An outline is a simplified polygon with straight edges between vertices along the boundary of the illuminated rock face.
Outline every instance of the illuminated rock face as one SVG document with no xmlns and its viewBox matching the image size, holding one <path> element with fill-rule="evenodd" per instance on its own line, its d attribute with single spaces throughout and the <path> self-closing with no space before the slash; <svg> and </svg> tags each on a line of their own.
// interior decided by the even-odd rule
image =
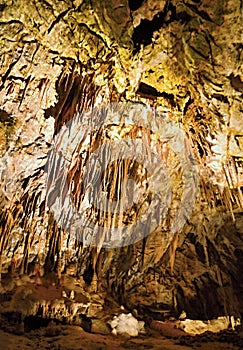
<svg viewBox="0 0 243 350">
<path fill-rule="evenodd" d="M 239 316 L 242 311 L 241 295 L 243 288 L 242 272 L 243 264 L 242 222 L 243 151 L 242 96 L 243 84 L 241 22 L 241 1 L 185 1 L 138 1 L 137 5 L 124 1 L 54 1 L 50 2 L 6 1 L 0 6 L 1 40 L 0 172 L 1 180 L 0 188 L 1 218 L 0 262 L 2 275 L 2 291 L 4 295 L 14 289 L 16 283 L 28 284 L 33 282 L 45 286 L 60 285 L 60 292 L 75 290 L 75 295 L 85 295 L 80 312 L 92 316 L 103 307 L 102 296 L 110 295 L 129 308 L 156 318 L 186 310 L 188 317 L 209 318 L 224 314 Z M 84 247 L 82 243 L 59 228 L 46 202 L 46 176 L 44 171 L 53 138 L 79 112 L 89 111 L 91 107 L 118 101 L 142 103 L 166 115 L 183 129 L 193 150 L 199 173 L 199 190 L 194 209 L 182 231 L 174 234 L 169 249 L 165 249 L 163 238 L 169 232 L 170 212 L 166 217 L 164 226 L 137 243 L 114 249 L 103 249 L 97 241 L 97 247 Z M 177 168 L 177 159 L 172 153 L 168 155 L 173 182 L 179 197 L 174 199 L 176 209 L 181 200 L 181 175 Z M 33 298 L 29 314 L 33 314 L 39 310 L 38 292 Z M 75 174 L 82 173 L 82 164 L 76 162 Z M 21 278 L 19 283 L 17 275 L 30 275 L 31 281 Z M 9 274 L 14 276 L 12 283 L 5 277 Z M 74 278 L 82 290 L 76 290 Z M 73 192 L 74 200 L 78 201 L 78 194 Z M 62 293 L 55 298 L 62 299 Z"/>
</svg>

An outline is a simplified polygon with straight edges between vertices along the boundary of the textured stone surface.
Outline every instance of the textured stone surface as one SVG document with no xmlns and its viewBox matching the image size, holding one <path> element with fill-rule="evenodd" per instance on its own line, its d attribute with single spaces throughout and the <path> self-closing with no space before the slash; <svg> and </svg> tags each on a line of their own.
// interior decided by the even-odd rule
<svg viewBox="0 0 243 350">
<path fill-rule="evenodd" d="M 2 276 L 2 294 L 14 293 L 18 283 L 8 275 L 30 275 L 36 283 L 45 287 L 67 287 L 82 299 L 83 291 L 77 291 L 73 279 L 81 286 L 91 304 L 83 313 L 91 317 L 104 308 L 101 299 L 107 293 L 130 309 L 157 319 L 186 310 L 190 317 L 210 318 L 224 314 L 239 316 L 243 312 L 241 299 L 243 284 L 241 271 L 243 266 L 242 219 L 243 152 L 242 97 L 243 74 L 242 69 L 242 10 L 240 1 L 145 1 L 135 12 L 130 12 L 127 1 L 21 1 L 6 1 L 0 7 L 1 82 L 0 87 L 0 201 L 1 213 L 0 261 Z M 48 209 L 45 196 L 45 180 L 44 167 L 54 134 L 80 110 L 84 111 L 100 101 L 124 101 L 129 100 L 146 103 L 167 112 L 173 120 L 183 127 L 193 145 L 200 172 L 200 190 L 194 211 L 183 230 L 165 254 L 161 242 L 162 232 L 155 232 L 135 245 L 111 250 L 85 248 L 66 233 L 61 231 Z M 141 82 L 155 88 L 144 92 Z M 32 306 L 30 297 L 30 314 L 38 311 Z"/>
<path fill-rule="evenodd" d="M 149 335 L 131 339 L 127 338 L 85 333 L 81 328 L 74 326 L 62 326 L 53 324 L 45 328 L 33 331 L 25 335 L 17 335 L 6 333 L 1 330 L 0 333 L 1 344 L 5 350 L 10 350 L 18 348 L 25 350 L 37 347 L 41 350 L 51 349 L 70 350 L 70 349 L 77 350 L 83 349 L 88 350 L 104 349 L 113 350 L 127 349 L 132 350 L 137 348 L 142 349 L 148 349 L 160 350 L 161 347 L 170 350 L 180 350 L 197 349 L 208 350 L 215 346 L 219 350 L 229 349 L 234 350 L 240 349 L 242 345 L 242 338 L 231 333 L 222 334 L 218 337 L 209 335 L 194 337 L 185 336 L 178 340 L 162 338 L 160 333 L 154 331 Z M 225 338 L 224 342 L 219 338 Z"/>
</svg>

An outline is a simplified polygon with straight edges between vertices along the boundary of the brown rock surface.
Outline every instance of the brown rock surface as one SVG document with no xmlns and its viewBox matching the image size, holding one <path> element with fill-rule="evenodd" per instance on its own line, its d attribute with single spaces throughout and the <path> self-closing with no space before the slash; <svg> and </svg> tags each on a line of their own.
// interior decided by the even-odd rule
<svg viewBox="0 0 243 350">
<path fill-rule="evenodd" d="M 1 312 L 20 312 L 20 317 L 36 315 L 39 311 L 52 318 L 66 317 L 68 321 L 80 323 L 79 314 L 91 318 L 106 312 L 111 299 L 131 310 L 136 309 L 139 316 L 145 319 L 163 320 L 169 316 L 178 316 L 183 309 L 190 318 L 208 319 L 222 315 L 242 317 L 243 267 L 243 197 L 242 52 L 242 5 L 240 0 L 157 1 L 144 0 L 135 11 L 130 11 L 128 1 L 49 1 L 5 0 L 0 6 L 0 46 L 1 54 L 0 77 L 0 236 Z M 177 237 L 170 237 L 170 226 L 173 216 L 173 208 L 177 208 L 182 188 L 176 156 L 169 154 L 174 190 L 172 203 L 163 227 L 135 244 L 125 247 L 110 249 L 87 247 L 59 227 L 50 210 L 46 198 L 46 175 L 44 170 L 54 135 L 79 112 L 86 111 L 101 100 L 107 103 L 114 101 L 129 101 L 144 103 L 168 114 L 171 119 L 183 128 L 192 146 L 199 172 L 199 189 L 194 211 Z M 6 350 L 16 342 L 21 349 L 36 345 L 24 336 L 9 338 L 4 334 Z M 124 346 L 141 346 L 143 338 L 126 342 Z M 80 328 L 71 328 L 75 338 L 80 341 Z M 94 349 L 97 335 L 81 334 L 92 341 Z M 60 349 L 68 349 L 68 344 L 61 338 Z M 120 346 L 114 338 L 109 338 L 111 346 Z M 167 249 L 165 236 L 173 240 Z M 72 175 L 75 186 L 77 182 L 74 169 Z M 105 338 L 100 336 L 101 349 Z M 159 346 L 159 337 L 152 346 Z M 77 203 L 79 194 L 73 193 Z M 165 342 L 165 347 L 175 346 Z"/>
<path fill-rule="evenodd" d="M 43 350 L 51 349 L 60 350 L 93 350 L 102 349 L 106 350 L 112 349 L 116 350 L 125 349 L 150 349 L 159 350 L 163 349 L 170 350 L 178 350 L 197 349 L 208 350 L 213 348 L 219 350 L 229 349 L 232 350 L 240 350 L 242 344 L 237 336 L 229 337 L 225 336 L 225 340 L 221 341 L 214 338 L 209 334 L 200 339 L 192 337 L 185 337 L 178 340 L 166 338 L 153 330 L 148 336 L 140 336 L 134 339 L 127 339 L 123 337 L 120 337 L 92 334 L 84 332 L 80 327 L 70 326 L 56 326 L 52 325 L 47 328 L 40 329 L 24 335 L 14 335 L 0 331 L 1 349 L 6 350 L 18 349 L 25 350 L 36 348 Z"/>
</svg>

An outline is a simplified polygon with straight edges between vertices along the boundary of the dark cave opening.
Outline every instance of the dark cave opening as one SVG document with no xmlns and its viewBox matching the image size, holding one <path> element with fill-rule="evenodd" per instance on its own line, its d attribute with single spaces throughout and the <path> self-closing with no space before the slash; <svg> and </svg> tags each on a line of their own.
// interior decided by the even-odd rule
<svg viewBox="0 0 243 350">
<path fill-rule="evenodd" d="M 48 318 L 43 318 L 39 316 L 26 316 L 24 319 L 24 328 L 25 332 L 30 332 L 30 331 L 39 329 L 43 327 L 47 327 L 50 323 L 52 320 Z"/>
<path fill-rule="evenodd" d="M 129 0 L 129 7 L 131 11 L 134 11 L 141 7 L 144 1 L 145 0 Z"/>
<path fill-rule="evenodd" d="M 141 22 L 135 29 L 132 38 L 136 52 L 140 50 L 141 45 L 147 46 L 148 45 L 153 42 L 152 41 L 153 33 L 163 27 L 163 25 L 173 21 L 174 19 L 175 21 L 176 14 L 176 10 L 175 6 L 172 5 L 167 3 L 163 11 L 160 12 L 155 15 L 151 21 L 146 19 L 141 20 Z"/>
</svg>

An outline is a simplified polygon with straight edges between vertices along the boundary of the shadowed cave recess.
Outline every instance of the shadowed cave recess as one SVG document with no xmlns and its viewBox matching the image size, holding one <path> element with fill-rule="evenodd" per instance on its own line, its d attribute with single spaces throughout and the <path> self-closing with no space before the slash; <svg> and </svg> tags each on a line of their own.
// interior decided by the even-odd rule
<svg viewBox="0 0 243 350">
<path fill-rule="evenodd" d="M 153 0 L 90 0 L 45 1 L 35 0 L 4 0 L 0 6 L 0 41 L 1 45 L 0 86 L 0 330 L 20 336 L 55 325 L 51 336 L 59 335 L 61 327 L 74 326 L 94 334 L 110 335 L 112 327 L 109 322 L 115 315 L 131 313 L 135 319 L 145 322 L 145 338 L 172 335 L 161 330 L 168 320 L 176 323 L 179 319 L 210 320 L 225 316 L 232 317 L 230 327 L 234 330 L 234 320 L 242 320 L 243 311 L 243 139 L 242 2 L 225 0 Z M 58 197 L 63 205 L 68 192 L 76 211 L 82 212 L 82 205 L 92 192 L 100 201 L 89 206 L 85 213 L 89 230 L 79 228 L 78 235 L 61 225 L 53 208 Z M 108 162 L 105 145 L 122 141 L 124 145 L 138 139 L 134 152 L 143 154 L 136 158 L 131 151 Z M 130 243 L 104 245 L 111 229 L 121 227 L 127 228 Z M 143 223 L 137 239 L 134 226 L 150 209 L 154 211 Z M 168 133 L 161 141 L 152 127 L 160 123 Z M 174 231 L 173 225 L 183 206 L 191 208 L 179 218 L 183 225 Z M 103 349 L 129 347 L 131 343 L 107 344 Z M 156 203 L 159 194 L 166 200 L 165 213 Z M 228 339 L 234 350 L 242 346 L 242 331 L 237 342 Z M 103 205 L 96 183 L 110 200 Z M 159 157 L 155 167 L 146 169 L 147 160 L 155 160 Z M 149 186 L 150 179 L 161 184 L 153 192 Z M 197 170 L 193 173 L 184 171 L 184 162 Z M 116 212 L 109 208 L 110 202 L 119 204 Z M 151 124 L 143 123 L 145 109 Z M 55 349 L 74 349 L 60 343 Z M 183 327 L 175 335 L 184 339 Z M 124 122 L 126 115 L 132 120 L 131 126 Z M 175 135 L 179 129 L 183 134 L 184 140 Z M 69 134 L 69 144 L 60 143 Z M 110 109 L 112 122 L 106 123 Z M 150 230 L 153 220 L 160 223 Z M 181 145 L 172 149 L 173 140 Z M 56 139 L 54 155 L 52 146 Z M 60 218 L 65 211 L 59 210 Z"/>
</svg>

